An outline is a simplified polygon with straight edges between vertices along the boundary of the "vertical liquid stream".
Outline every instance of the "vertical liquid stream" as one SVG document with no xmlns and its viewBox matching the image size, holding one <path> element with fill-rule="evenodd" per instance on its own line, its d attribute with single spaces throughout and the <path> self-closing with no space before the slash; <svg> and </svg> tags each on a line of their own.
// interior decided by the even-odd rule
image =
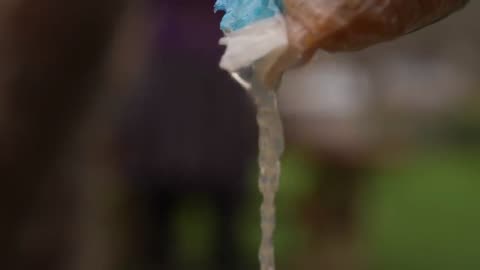
<svg viewBox="0 0 480 270">
<path fill-rule="evenodd" d="M 277 104 L 276 92 L 272 90 L 262 87 L 253 87 L 250 92 L 254 99 L 257 107 L 257 120 L 259 131 L 259 155 L 258 159 L 260 171 L 259 176 L 259 189 L 263 196 L 263 199 L 260 210 L 261 214 L 261 230 L 262 234 L 259 255 L 261 270 L 275 270 L 275 263 L 273 237 L 276 219 L 275 216 L 275 196 L 279 186 L 280 170 L 280 159 L 284 149 L 283 129 L 280 115 Z"/>
</svg>

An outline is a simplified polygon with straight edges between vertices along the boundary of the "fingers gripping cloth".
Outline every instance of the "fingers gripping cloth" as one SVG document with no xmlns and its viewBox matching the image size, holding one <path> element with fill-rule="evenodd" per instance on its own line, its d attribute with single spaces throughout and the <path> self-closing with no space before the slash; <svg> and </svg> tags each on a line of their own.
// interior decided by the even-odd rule
<svg viewBox="0 0 480 270">
<path fill-rule="evenodd" d="M 468 0 L 314 0 L 217 0 L 215 10 L 225 11 L 225 15 L 221 23 L 221 28 L 225 33 L 225 37 L 219 42 L 227 47 L 225 54 L 219 66 L 231 72 L 247 66 L 273 52 L 283 51 L 306 60 L 318 49 L 331 52 L 359 50 L 381 42 L 388 41 L 422 28 L 443 18 L 465 6 Z M 300 60 L 295 57 L 286 57 L 288 63 Z M 281 63 L 279 69 L 285 69 L 285 63 Z M 283 54 L 277 52 L 276 57 Z"/>
</svg>

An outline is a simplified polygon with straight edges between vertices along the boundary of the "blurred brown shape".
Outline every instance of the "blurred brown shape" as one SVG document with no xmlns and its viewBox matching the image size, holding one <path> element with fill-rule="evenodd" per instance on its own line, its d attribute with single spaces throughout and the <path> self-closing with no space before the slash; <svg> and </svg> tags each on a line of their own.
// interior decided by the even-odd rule
<svg viewBox="0 0 480 270">
<path fill-rule="evenodd" d="M 124 20 L 127 1 L 107 0 L 64 1 L 60 0 L 20 0 L 1 5 L 0 29 L 1 33 L 0 62 L 0 145 L 2 150 L 0 154 L 1 203 L 3 216 L 0 229 L 3 250 L 2 269 L 69 269 L 74 259 L 75 250 L 80 248 L 74 240 L 84 224 L 79 224 L 79 215 L 85 215 L 79 209 L 79 201 L 86 200 L 91 207 L 99 207 L 97 194 L 85 197 L 92 179 L 83 166 L 72 161 L 73 152 L 82 147 L 82 153 L 74 159 L 86 161 L 92 146 L 105 139 L 100 133 L 104 132 L 105 113 L 110 110 L 111 106 L 99 106 L 111 84 L 107 64 L 117 49 L 114 45 L 117 35 L 117 25 Z M 102 117 L 95 116 L 95 122 L 91 119 L 94 111 L 104 113 Z M 85 223 L 95 221 L 95 216 L 86 216 Z M 96 142 L 80 141 L 95 138 Z"/>
</svg>

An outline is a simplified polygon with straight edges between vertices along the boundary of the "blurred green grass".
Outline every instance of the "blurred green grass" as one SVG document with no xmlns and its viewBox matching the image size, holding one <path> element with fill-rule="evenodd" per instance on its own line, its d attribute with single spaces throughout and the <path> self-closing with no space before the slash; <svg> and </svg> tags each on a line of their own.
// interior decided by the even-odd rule
<svg viewBox="0 0 480 270">
<path fill-rule="evenodd" d="M 425 148 L 405 158 L 398 166 L 380 169 L 375 172 L 369 183 L 361 208 L 363 214 L 362 230 L 370 260 L 371 269 L 383 270 L 428 269 L 448 270 L 467 269 L 480 269 L 480 235 L 477 231 L 480 225 L 480 148 L 472 147 L 454 148 Z M 284 158 L 281 188 L 278 197 L 278 223 L 275 242 L 278 264 L 286 264 L 300 251 L 309 235 L 303 232 L 296 219 L 299 199 L 308 194 L 315 183 L 313 172 L 313 164 L 309 164 L 299 152 L 289 151 Z M 212 213 L 207 210 L 208 206 L 194 202 L 184 208 L 178 220 L 179 235 L 183 235 L 180 245 L 187 258 L 199 258 L 212 252 L 208 244 L 214 233 L 211 226 Z M 251 175 L 249 200 L 239 220 L 237 230 L 244 254 L 254 262 L 256 257 L 260 232 L 258 224 L 258 209 L 261 198 L 257 191 L 255 173 Z"/>
<path fill-rule="evenodd" d="M 430 149 L 417 154 L 400 167 L 383 170 L 375 176 L 366 198 L 364 221 L 365 237 L 369 242 L 374 257 L 373 261 L 374 269 L 443 269 L 447 270 L 462 269 L 480 269 L 480 235 L 477 230 L 480 226 L 480 150 L 473 148 L 455 149 Z"/>
</svg>

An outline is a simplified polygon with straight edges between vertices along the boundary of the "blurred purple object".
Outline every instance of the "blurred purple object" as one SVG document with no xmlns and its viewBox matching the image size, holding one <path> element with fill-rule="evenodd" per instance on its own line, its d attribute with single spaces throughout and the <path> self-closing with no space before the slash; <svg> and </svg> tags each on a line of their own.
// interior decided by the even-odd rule
<svg viewBox="0 0 480 270">
<path fill-rule="evenodd" d="M 173 50 L 179 52 L 184 49 L 193 50 L 203 54 L 207 53 L 217 55 L 219 57 L 223 48 L 218 45 L 218 41 L 223 34 L 217 27 L 221 18 L 221 14 L 215 14 L 212 7 L 208 1 L 179 0 L 177 1 L 154 1 L 153 6 L 156 26 L 156 48 L 160 50 Z"/>
<path fill-rule="evenodd" d="M 143 83 L 136 91 L 136 97 L 132 98 L 124 113 L 122 138 L 124 166 L 134 188 L 138 191 L 138 200 L 147 210 L 143 223 L 151 226 L 138 230 L 145 234 L 143 238 L 147 264 L 162 265 L 176 265 L 172 260 L 182 260 L 170 254 L 174 240 L 169 229 L 172 214 L 178 204 L 191 195 L 200 196 L 209 200 L 218 218 L 215 239 L 212 243 L 214 250 L 216 267 L 209 269 L 236 269 L 241 263 L 234 231 L 235 219 L 245 195 L 248 168 L 256 153 L 256 129 L 253 105 L 247 95 L 218 65 L 223 49 L 218 43 L 221 33 L 209 2 L 182 1 L 154 2 L 155 30 L 154 47 Z"/>
</svg>

